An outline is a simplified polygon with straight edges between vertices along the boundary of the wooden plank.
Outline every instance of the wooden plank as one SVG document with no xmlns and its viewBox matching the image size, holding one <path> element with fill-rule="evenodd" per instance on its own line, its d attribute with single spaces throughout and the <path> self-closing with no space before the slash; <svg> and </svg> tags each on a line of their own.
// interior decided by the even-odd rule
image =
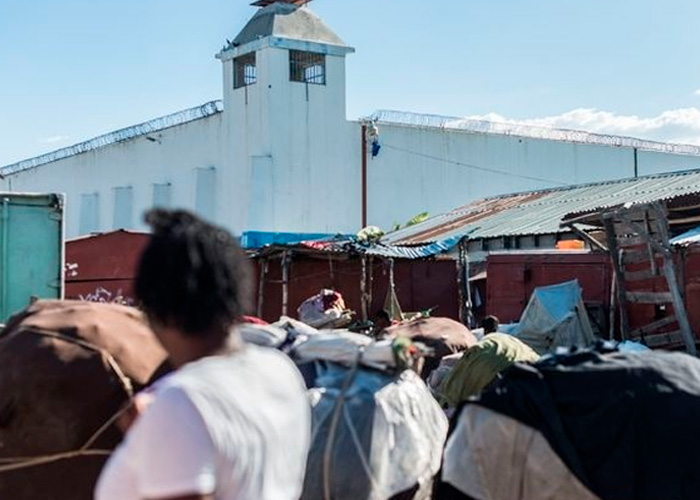
<svg viewBox="0 0 700 500">
<path fill-rule="evenodd" d="M 673 303 L 673 297 L 671 292 L 626 292 L 626 300 L 632 303 L 651 304 L 658 304 Z"/>
<path fill-rule="evenodd" d="M 677 316 L 681 335 L 687 351 L 691 356 L 697 355 L 696 340 L 690 326 L 683 299 L 681 295 L 677 277 L 669 243 L 668 224 L 666 217 L 666 212 L 664 207 L 658 202 L 651 205 L 652 209 L 658 218 L 656 226 L 662 236 L 662 242 L 668 251 L 664 255 L 665 260 L 664 262 L 663 271 L 667 279 L 669 290 L 672 295 L 674 309 Z"/>
<path fill-rule="evenodd" d="M 641 281 L 660 277 L 660 275 L 656 273 L 653 269 L 644 269 L 646 270 L 634 271 L 625 271 L 624 275 L 626 281 Z"/>
<path fill-rule="evenodd" d="M 623 252 L 623 262 L 626 264 L 634 264 L 639 263 L 646 262 L 650 260 L 649 256 L 649 252 L 645 249 L 646 250 L 628 250 Z"/>
<path fill-rule="evenodd" d="M 671 315 L 634 330 L 630 332 L 630 336 L 635 337 L 645 336 L 651 334 L 655 331 L 659 329 L 672 324 L 677 321 L 676 315 Z"/>
<path fill-rule="evenodd" d="M 629 329 L 629 323 L 627 311 L 626 290 L 622 265 L 622 256 L 625 254 L 618 249 L 614 231 L 613 222 L 610 218 L 603 217 L 603 224 L 604 224 L 608 247 L 613 264 L 613 268 L 615 276 L 616 290 L 617 294 L 620 319 L 620 329 L 622 340 L 625 340 Z"/>
<path fill-rule="evenodd" d="M 575 233 L 588 243 L 591 248 L 597 248 L 605 252 L 608 252 L 608 248 L 606 247 L 592 236 L 587 233 L 583 230 L 579 228 L 574 224 L 563 224 L 563 226 L 568 227 Z"/>
<path fill-rule="evenodd" d="M 671 345 L 683 345 L 684 343 L 680 330 L 676 330 L 676 331 L 665 333 L 646 336 L 644 340 L 645 340 L 646 345 L 652 348 Z"/>
<path fill-rule="evenodd" d="M 668 239 L 662 236 L 660 243 L 657 239 L 650 237 L 646 228 L 646 222 L 643 224 L 638 224 L 629 220 L 628 216 L 623 213 L 619 216 L 639 235 L 646 238 L 647 242 L 653 247 L 655 251 L 665 255 L 669 252 L 668 246 L 664 243 L 667 243 Z M 657 220 L 655 226 L 660 232 L 663 229 L 664 225 Z"/>
<path fill-rule="evenodd" d="M 646 222 L 643 218 L 638 220 L 631 220 L 628 222 L 624 220 L 616 220 L 614 225 L 616 233 L 621 235 L 628 234 L 638 234 L 639 227 L 646 227 Z M 653 225 L 648 232 L 651 234 L 656 234 L 657 232 Z"/>
<path fill-rule="evenodd" d="M 643 236 L 630 236 L 626 235 L 622 236 L 618 235 L 616 237 L 618 244 L 621 248 L 636 246 L 648 243 L 648 239 Z"/>
</svg>

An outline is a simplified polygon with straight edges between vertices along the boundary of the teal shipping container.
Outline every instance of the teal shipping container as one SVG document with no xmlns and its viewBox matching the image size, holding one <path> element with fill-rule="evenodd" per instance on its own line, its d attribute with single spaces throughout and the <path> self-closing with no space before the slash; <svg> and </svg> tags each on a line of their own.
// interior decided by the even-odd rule
<svg viewBox="0 0 700 500">
<path fill-rule="evenodd" d="M 64 253 L 63 230 L 63 196 L 55 194 L 34 194 L 0 193 L 0 323 L 4 323 L 10 315 L 26 307 L 33 298 L 63 298 L 63 271 Z"/>
</svg>

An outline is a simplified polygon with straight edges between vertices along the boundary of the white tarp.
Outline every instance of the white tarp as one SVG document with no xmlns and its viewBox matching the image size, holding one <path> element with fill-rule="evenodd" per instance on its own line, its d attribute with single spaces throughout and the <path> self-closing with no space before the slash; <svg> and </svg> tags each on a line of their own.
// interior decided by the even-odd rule
<svg viewBox="0 0 700 500">
<path fill-rule="evenodd" d="M 565 283 L 535 288 L 520 321 L 512 331 L 513 335 L 533 348 L 537 353 L 541 355 L 555 351 L 557 347 L 587 346 L 593 343 L 595 339 L 583 301 L 581 287 L 576 279 Z"/>
<path fill-rule="evenodd" d="M 313 422 L 312 439 L 302 500 L 384 500 L 419 485 L 419 492 L 414 498 L 418 500 L 430 499 L 430 483 L 440 467 L 441 455 L 448 428 L 447 419 L 424 383 L 414 371 L 406 370 L 397 376 L 363 368 L 352 369 L 331 364 L 322 369 L 317 381 L 319 387 L 310 391 L 313 408 Z"/>
</svg>

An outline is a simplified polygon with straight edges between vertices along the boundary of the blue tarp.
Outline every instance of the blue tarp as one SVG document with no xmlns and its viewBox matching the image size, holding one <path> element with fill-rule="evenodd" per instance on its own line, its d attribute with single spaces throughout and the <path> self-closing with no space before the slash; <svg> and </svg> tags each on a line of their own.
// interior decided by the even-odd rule
<svg viewBox="0 0 700 500">
<path fill-rule="evenodd" d="M 311 241 L 331 239 L 337 237 L 345 239 L 350 238 L 350 236 L 319 233 L 299 233 L 277 232 L 249 231 L 243 233 L 241 237 L 240 243 L 243 248 L 250 249 L 256 249 L 268 245 L 282 245 L 299 243 L 303 241 Z"/>
<path fill-rule="evenodd" d="M 673 245 L 678 245 L 683 246 L 692 244 L 700 242 L 700 225 L 699 227 L 694 228 L 671 239 L 670 242 Z"/>
</svg>

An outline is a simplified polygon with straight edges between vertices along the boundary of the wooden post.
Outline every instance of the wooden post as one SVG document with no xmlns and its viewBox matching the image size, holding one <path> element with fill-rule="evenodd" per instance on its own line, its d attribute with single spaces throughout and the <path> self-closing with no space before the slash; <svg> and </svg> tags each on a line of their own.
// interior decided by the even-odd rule
<svg viewBox="0 0 700 500">
<path fill-rule="evenodd" d="M 373 298 L 373 292 L 374 270 L 374 257 L 370 255 L 369 262 L 369 276 L 368 299 L 368 308 L 372 308 Z M 370 313 L 371 314 L 375 313 L 372 310 Z"/>
<path fill-rule="evenodd" d="M 669 244 L 669 238 L 666 213 L 658 202 L 651 204 L 652 209 L 655 213 L 658 232 L 662 239 L 662 243 L 665 248 L 665 252 L 663 252 L 664 264 L 663 269 L 669 288 L 672 298 L 676 318 L 680 328 L 680 333 L 689 355 L 696 356 L 697 353 L 695 341 L 688 319 L 683 299 L 681 295 L 672 255 Z"/>
<path fill-rule="evenodd" d="M 456 276 L 458 288 L 458 298 L 459 306 L 458 310 L 460 323 L 465 324 L 465 308 L 464 306 L 465 302 L 463 282 L 463 275 L 461 255 L 461 249 L 460 252 L 460 258 L 457 259 L 455 263 L 456 269 Z"/>
<path fill-rule="evenodd" d="M 603 214 L 603 221 L 606 231 L 607 241 L 615 275 L 619 312 L 620 310 L 620 325 L 621 339 L 626 341 L 629 331 L 629 324 L 627 312 L 626 289 L 624 279 L 624 272 L 621 267 L 621 263 L 622 256 L 618 248 L 615 233 L 614 224 L 610 214 Z"/>
<path fill-rule="evenodd" d="M 610 295 L 609 318 L 609 340 L 614 340 L 615 323 L 616 299 L 617 277 L 614 272 L 611 280 Z"/>
<path fill-rule="evenodd" d="M 256 313 L 258 318 L 262 318 L 263 314 L 264 294 L 265 279 L 268 271 L 268 258 L 264 258 L 259 261 L 260 268 L 259 273 L 258 292 L 257 309 Z"/>
<path fill-rule="evenodd" d="M 458 285 L 460 301 L 460 307 L 459 311 L 460 317 L 460 322 L 468 326 L 472 326 L 471 323 L 473 316 L 471 292 L 469 280 L 470 274 L 469 262 L 467 248 L 467 239 L 462 239 L 459 244 L 458 250 L 459 254 L 457 266 L 458 276 Z"/>
<path fill-rule="evenodd" d="M 288 314 L 289 284 L 289 270 L 291 258 L 289 251 L 285 250 L 282 256 L 282 316 L 287 316 Z"/>
<path fill-rule="evenodd" d="M 364 254 L 361 259 L 362 271 L 360 283 L 361 299 L 361 304 L 362 320 L 367 322 L 368 318 L 367 289 L 367 258 Z"/>
</svg>

